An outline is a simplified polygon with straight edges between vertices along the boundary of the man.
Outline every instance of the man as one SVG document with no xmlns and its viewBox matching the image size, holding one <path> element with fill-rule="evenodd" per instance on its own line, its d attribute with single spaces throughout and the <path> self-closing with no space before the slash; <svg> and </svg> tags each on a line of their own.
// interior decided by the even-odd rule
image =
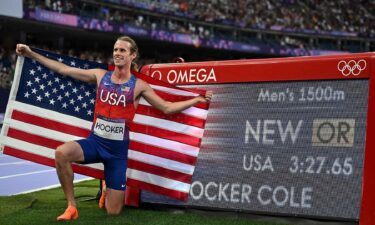
<svg viewBox="0 0 375 225">
<path fill-rule="evenodd" d="M 171 103 L 160 98 L 147 83 L 131 74 L 131 68 L 134 68 L 134 61 L 138 54 L 138 49 L 134 40 L 126 36 L 118 38 L 114 45 L 113 52 L 113 57 L 115 68 L 113 72 L 100 69 L 82 69 L 71 67 L 57 61 L 49 59 L 31 50 L 27 45 L 21 44 L 17 44 L 16 51 L 18 55 L 32 58 L 55 72 L 83 81 L 91 83 L 96 83 L 97 89 L 96 105 L 93 124 L 90 135 L 86 139 L 68 142 L 58 147 L 55 152 L 55 160 L 57 173 L 65 195 L 67 200 L 68 206 L 64 213 L 57 218 L 57 220 L 70 220 L 79 218 L 74 197 L 73 186 L 73 173 L 71 165 L 72 162 L 88 163 L 103 162 L 104 166 L 106 189 L 105 206 L 108 214 L 113 215 L 118 215 L 122 210 L 124 199 L 124 192 L 126 184 L 125 176 L 127 167 L 127 158 L 129 138 L 129 123 L 133 118 L 139 99 L 142 96 L 152 105 L 166 114 L 176 113 L 188 108 L 198 103 L 210 101 L 212 95 L 211 91 L 207 92 L 205 96 L 199 96 L 189 100 Z"/>
</svg>

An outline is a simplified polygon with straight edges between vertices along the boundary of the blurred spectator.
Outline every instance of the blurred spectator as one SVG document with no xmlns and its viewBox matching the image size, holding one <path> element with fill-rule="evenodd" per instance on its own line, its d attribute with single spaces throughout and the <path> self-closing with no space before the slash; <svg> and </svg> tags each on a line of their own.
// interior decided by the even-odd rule
<svg viewBox="0 0 375 225">
<path fill-rule="evenodd" d="M 15 57 L 16 59 L 15 53 L 11 53 L 11 52 L 4 49 L 5 48 L 0 47 L 0 87 L 7 89 L 9 89 L 11 86 L 13 78 L 13 73 L 15 66 Z"/>
</svg>

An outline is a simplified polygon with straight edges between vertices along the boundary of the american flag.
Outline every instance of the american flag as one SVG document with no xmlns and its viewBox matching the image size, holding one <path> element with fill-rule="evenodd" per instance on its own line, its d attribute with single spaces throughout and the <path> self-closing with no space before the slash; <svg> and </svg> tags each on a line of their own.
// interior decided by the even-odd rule
<svg viewBox="0 0 375 225">
<path fill-rule="evenodd" d="M 209 107 L 209 103 L 204 103 L 198 104 L 185 110 L 180 113 L 172 115 L 165 115 L 151 106 L 148 102 L 141 98 L 134 117 L 133 122 L 130 127 L 130 140 L 128 158 L 127 185 L 182 200 L 187 201 L 194 170 L 199 151 Z M 149 83 L 156 93 L 164 99 L 171 102 L 185 100 L 206 92 L 201 90 L 191 90 L 181 89 L 141 74 L 137 74 L 138 77 Z"/>
<path fill-rule="evenodd" d="M 85 138 L 90 132 L 93 117 L 96 91 L 96 86 L 56 74 L 37 62 L 28 58 L 18 57 L 16 71 L 0 137 L 0 146 L 4 153 L 10 155 L 54 167 L 54 152 L 55 148 L 65 142 Z M 170 116 L 165 115 L 151 106 L 148 102 L 141 98 L 133 122 L 130 127 L 130 140 L 128 156 L 127 185 L 172 197 L 181 200 L 187 200 L 190 188 L 192 176 L 198 155 L 208 110 L 209 104 L 198 104 L 180 113 Z M 135 75 L 149 83 L 158 95 L 168 101 L 174 102 L 191 98 L 200 94 L 205 94 L 203 90 L 190 90 L 178 88 L 135 72 Z M 99 68 L 108 69 L 107 65 L 86 61 L 41 50 L 33 49 L 41 54 L 71 66 L 88 69 L 93 68 Z M 75 172 L 101 179 L 104 179 L 102 163 L 83 165 L 73 163 L 73 168 Z"/>
</svg>

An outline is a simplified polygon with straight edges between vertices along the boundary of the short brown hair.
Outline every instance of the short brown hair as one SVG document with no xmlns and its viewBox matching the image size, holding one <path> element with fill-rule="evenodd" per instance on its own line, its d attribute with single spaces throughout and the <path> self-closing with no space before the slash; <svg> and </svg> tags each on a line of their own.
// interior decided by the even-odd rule
<svg viewBox="0 0 375 225">
<path fill-rule="evenodd" d="M 138 71 L 138 66 L 135 61 L 137 60 L 139 56 L 139 52 L 138 47 L 136 43 L 131 37 L 127 36 L 121 36 L 117 38 L 117 40 L 129 42 L 131 46 L 130 48 L 131 54 L 136 53 L 136 57 L 132 62 L 131 66 L 131 70 Z"/>
</svg>

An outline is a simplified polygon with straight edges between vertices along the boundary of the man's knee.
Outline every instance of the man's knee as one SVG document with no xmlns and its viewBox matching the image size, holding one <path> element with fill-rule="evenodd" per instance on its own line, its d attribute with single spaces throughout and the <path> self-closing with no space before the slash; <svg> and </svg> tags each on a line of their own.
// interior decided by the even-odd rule
<svg viewBox="0 0 375 225">
<path fill-rule="evenodd" d="M 121 214 L 122 210 L 122 206 L 118 207 L 106 207 L 107 214 L 111 216 L 117 216 Z"/>
<path fill-rule="evenodd" d="M 61 145 L 62 146 L 58 146 L 55 151 L 55 158 L 56 162 L 60 162 L 68 160 L 67 159 L 66 154 L 65 154 L 63 146 Z"/>
<path fill-rule="evenodd" d="M 121 214 L 123 208 L 124 198 L 124 191 L 117 190 L 113 190 L 113 189 L 107 187 L 106 192 L 106 206 L 107 214 L 110 215 L 115 216 Z"/>
<path fill-rule="evenodd" d="M 57 147 L 55 151 L 55 159 L 57 163 L 62 162 L 60 163 L 68 162 L 72 162 L 83 161 L 83 152 L 78 144 L 73 142 L 70 142 L 66 143 Z"/>
</svg>

